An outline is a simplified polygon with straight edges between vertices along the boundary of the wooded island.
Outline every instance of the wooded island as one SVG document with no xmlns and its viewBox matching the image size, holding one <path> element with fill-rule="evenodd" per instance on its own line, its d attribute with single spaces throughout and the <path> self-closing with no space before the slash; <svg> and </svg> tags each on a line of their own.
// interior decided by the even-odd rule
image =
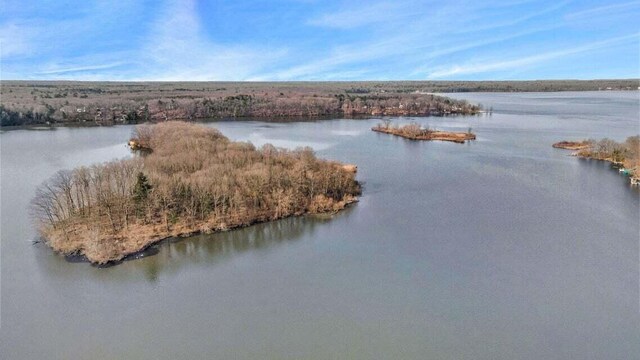
<svg viewBox="0 0 640 360">
<path fill-rule="evenodd" d="M 356 201 L 360 191 L 360 185 L 355 179 L 355 168 L 336 162 L 317 159 L 310 147 L 293 151 L 276 148 L 269 144 L 257 149 L 250 143 L 230 141 L 215 129 L 182 122 L 166 122 L 161 124 L 138 126 L 132 140 L 139 144 L 140 152 L 132 158 L 60 172 L 39 187 L 32 202 L 32 209 L 38 220 L 39 229 L 46 243 L 57 252 L 67 255 L 75 254 L 84 256 L 91 262 L 101 264 L 119 260 L 165 238 L 226 230 L 256 223 L 309 213 L 335 212 Z"/>
<path fill-rule="evenodd" d="M 469 140 L 475 140 L 476 136 L 470 129 L 466 132 L 458 132 L 440 131 L 423 127 L 417 123 L 413 123 L 402 126 L 393 126 L 388 121 L 377 125 L 372 128 L 372 131 L 394 135 L 413 140 L 427 140 L 448 141 L 458 143 L 464 143 Z"/>
</svg>

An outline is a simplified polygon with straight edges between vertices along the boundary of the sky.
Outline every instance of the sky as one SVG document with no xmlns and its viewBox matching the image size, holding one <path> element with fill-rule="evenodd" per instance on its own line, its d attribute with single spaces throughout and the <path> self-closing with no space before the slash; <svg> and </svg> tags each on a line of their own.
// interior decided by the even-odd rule
<svg viewBox="0 0 640 360">
<path fill-rule="evenodd" d="M 300 0 L 138 0 L 103 1 L 89 0 L 1 0 L 0 23 L 0 79 L 201 81 L 208 80 L 240 81 L 335 80 L 506 80 L 640 78 L 640 1 L 530 1 L 524 0 L 490 1 L 457 0 L 449 1 L 387 0 L 354 1 Z"/>
</svg>

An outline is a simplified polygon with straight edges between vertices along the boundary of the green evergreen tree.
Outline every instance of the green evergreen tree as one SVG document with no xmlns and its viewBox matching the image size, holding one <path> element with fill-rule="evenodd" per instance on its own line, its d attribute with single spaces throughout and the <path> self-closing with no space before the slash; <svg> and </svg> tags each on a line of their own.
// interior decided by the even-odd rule
<svg viewBox="0 0 640 360">
<path fill-rule="evenodd" d="M 147 199 L 149 192 L 152 188 L 151 184 L 149 184 L 148 178 L 140 171 L 137 176 L 136 185 L 135 183 L 133 194 L 134 201 L 137 203 L 140 203 Z"/>
</svg>

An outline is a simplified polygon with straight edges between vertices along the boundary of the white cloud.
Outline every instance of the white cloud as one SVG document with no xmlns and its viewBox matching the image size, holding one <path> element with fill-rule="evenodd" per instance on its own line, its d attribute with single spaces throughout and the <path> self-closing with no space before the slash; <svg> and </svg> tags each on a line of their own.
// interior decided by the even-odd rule
<svg viewBox="0 0 640 360">
<path fill-rule="evenodd" d="M 3 57 L 24 55 L 33 57 L 37 55 L 44 59 L 31 62 L 17 63 L 5 70 L 5 75 L 29 78 L 103 80 L 244 80 L 259 73 L 286 54 L 286 50 L 238 45 L 223 45 L 207 37 L 198 16 L 195 0 L 170 0 L 163 5 L 141 35 L 129 38 L 129 43 L 106 46 L 104 50 L 86 53 L 82 50 L 93 33 L 110 32 L 110 26 L 123 26 L 112 21 L 118 17 L 114 12 L 137 9 L 126 5 L 115 4 L 111 10 L 102 3 L 81 10 L 81 16 L 55 22 L 55 27 L 47 21 L 23 20 L 19 25 L 7 24 L 0 27 Z M 67 51 L 70 46 L 76 46 L 77 50 Z M 131 20 L 135 13 L 127 15 Z M 60 56 L 65 53 L 74 55 Z"/>
<path fill-rule="evenodd" d="M 606 5 L 564 15 L 566 1 L 558 1 L 542 8 L 534 0 L 515 0 L 497 3 L 463 0 L 444 2 L 413 0 L 374 0 L 369 2 L 351 1 L 329 12 L 323 4 L 324 12 L 292 24 L 292 28 L 308 25 L 303 31 L 312 31 L 309 43 L 296 34 L 290 44 L 264 46 L 247 37 L 239 42 L 227 43 L 223 37 L 229 35 L 212 33 L 203 21 L 196 0 L 163 0 L 151 9 L 135 1 L 84 3 L 56 18 L 28 16 L 33 10 L 41 15 L 51 7 L 71 8 L 52 1 L 27 11 L 19 6 L 12 8 L 0 26 L 4 75 L 31 78 L 105 80 L 330 80 L 397 78 L 441 78 L 457 75 L 514 70 L 569 55 L 566 49 L 522 57 L 512 54 L 511 58 L 481 59 L 497 50 L 507 52 L 512 44 L 497 44 L 511 39 L 554 29 L 561 35 L 569 20 L 594 17 L 598 14 L 624 13 L 635 8 L 640 1 Z M 601 36 L 612 36 L 630 32 L 627 27 L 613 30 L 604 27 Z M 526 42 L 540 48 L 544 39 L 554 38 L 555 33 L 549 33 Z M 457 64 L 443 64 L 444 59 L 460 59 Z M 135 27 L 135 35 L 122 34 L 129 27 Z M 328 35 L 325 41 L 319 41 L 319 35 Z M 247 14 L 247 21 L 251 21 L 253 14 Z M 474 56 L 475 61 L 461 57 Z M 590 51 L 577 47 L 574 51 Z"/>
<path fill-rule="evenodd" d="M 574 12 L 566 15 L 566 19 L 571 20 L 590 20 L 597 19 L 604 16 L 605 17 L 623 14 L 630 14 L 630 10 L 636 10 L 640 9 L 640 1 L 632 1 L 624 3 L 610 4 Z"/>
<path fill-rule="evenodd" d="M 512 39 L 537 33 L 554 29 L 560 26 L 556 24 L 548 27 L 533 28 L 520 32 L 511 33 L 507 35 L 495 37 L 484 37 L 479 40 L 471 41 L 429 51 L 422 57 L 419 59 L 429 60 L 448 55 L 493 44 L 507 41 Z M 419 75 L 429 71 L 433 66 L 429 63 L 418 66 L 418 67 L 413 70 L 412 75 Z"/>
<path fill-rule="evenodd" d="M 307 24 L 318 26 L 342 29 L 350 29 L 372 24 L 397 20 L 412 14 L 402 7 L 400 2 L 381 2 L 379 3 L 368 3 L 355 7 L 353 6 L 336 10 L 332 12 L 323 14 L 309 20 Z"/>
<path fill-rule="evenodd" d="M 4 59 L 14 57 L 28 55 L 32 54 L 35 51 L 34 40 L 37 34 L 37 30 L 32 28 L 21 26 L 15 23 L 7 23 L 0 26 L 0 58 Z"/>
<path fill-rule="evenodd" d="M 56 64 L 52 69 L 45 70 L 38 72 L 38 74 L 45 75 L 59 74 L 70 73 L 91 71 L 98 70 L 110 69 L 127 64 L 124 62 L 116 62 L 114 63 L 87 65 L 79 66 L 61 67 Z"/>
<path fill-rule="evenodd" d="M 406 73 L 413 76 L 422 73 L 429 69 L 425 61 L 449 54 L 459 52 L 557 27 L 558 24 L 536 27 L 524 31 L 512 32 L 501 35 L 482 36 L 482 31 L 499 27 L 507 28 L 536 17 L 542 16 L 555 11 L 566 5 L 566 1 L 559 2 L 553 6 L 500 22 L 479 18 L 483 11 L 494 11 L 495 7 L 504 8 L 521 5 L 529 1 L 497 5 L 460 2 L 427 4 L 410 0 L 391 2 L 372 2 L 364 4 L 352 4 L 348 7 L 312 18 L 306 23 L 314 25 L 349 30 L 361 26 L 375 24 L 366 41 L 360 39 L 356 42 L 344 44 L 337 44 L 322 53 L 321 57 L 262 75 L 258 79 L 289 80 L 336 78 L 339 74 L 356 71 L 358 67 L 364 66 L 370 69 L 368 74 L 374 74 L 375 65 L 369 67 L 369 63 L 392 59 L 406 68 L 416 69 Z"/>
<path fill-rule="evenodd" d="M 508 27 L 517 25 L 539 17 L 553 13 L 566 6 L 571 1 L 566 0 L 565 1 L 561 1 L 551 6 L 545 7 L 537 11 L 525 13 L 521 16 L 515 17 L 506 17 L 498 16 L 497 20 L 491 19 L 477 19 L 479 20 L 457 30 L 456 33 L 461 33 L 478 32 L 500 28 Z"/>
<path fill-rule="evenodd" d="M 262 78 L 276 80 L 288 80 L 307 79 L 330 78 L 335 77 L 332 74 L 336 68 L 347 65 L 360 63 L 366 65 L 366 63 L 384 57 L 389 56 L 395 48 L 397 54 L 397 47 L 399 43 L 400 39 L 388 39 L 366 44 L 357 44 L 334 47 L 326 57 L 306 63 L 283 69 L 263 75 Z M 343 69 L 338 71 L 342 72 L 347 71 Z M 354 70 L 347 70 L 351 72 Z"/>
<path fill-rule="evenodd" d="M 508 60 L 501 60 L 477 63 L 470 63 L 463 65 L 455 65 L 435 70 L 428 74 L 429 79 L 447 78 L 451 76 L 484 73 L 496 71 L 503 71 L 530 66 L 547 61 L 576 54 L 592 51 L 631 41 L 637 42 L 638 38 L 638 34 L 632 35 L 622 36 L 567 49 L 555 51 Z"/>
<path fill-rule="evenodd" d="M 252 48 L 240 45 L 220 45 L 207 38 L 204 33 L 196 11 L 196 3 L 192 0 L 171 2 L 152 25 L 148 37 L 145 41 L 146 45 L 141 52 L 140 57 L 148 70 L 138 76 L 150 80 L 242 80 L 247 79 L 286 54 L 286 50 L 280 49 Z"/>
</svg>

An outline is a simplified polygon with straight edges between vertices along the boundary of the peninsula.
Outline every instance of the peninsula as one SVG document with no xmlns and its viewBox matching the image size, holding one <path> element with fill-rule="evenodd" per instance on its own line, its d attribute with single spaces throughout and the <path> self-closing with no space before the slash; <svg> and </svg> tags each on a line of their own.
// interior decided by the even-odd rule
<svg viewBox="0 0 640 360">
<path fill-rule="evenodd" d="M 475 140 L 476 136 L 470 129 L 466 132 L 457 132 L 441 131 L 425 128 L 416 123 L 413 123 L 402 126 L 392 126 L 388 121 L 377 125 L 372 128 L 372 131 L 398 136 L 412 140 L 429 140 L 448 141 L 458 143 L 464 143 L 469 140 Z"/>
<path fill-rule="evenodd" d="M 635 135 L 627 138 L 625 142 L 621 143 L 606 138 L 598 141 L 592 139 L 579 141 L 562 141 L 551 145 L 556 148 L 571 150 L 576 151 L 571 155 L 587 159 L 592 159 L 609 162 L 619 167 L 621 173 L 628 175 L 632 184 L 640 184 L 640 135 Z"/>
<path fill-rule="evenodd" d="M 230 141 L 215 129 L 193 124 L 172 121 L 154 125 L 139 125 L 131 139 L 141 150 L 132 158 L 60 172 L 39 187 L 32 202 L 32 212 L 37 218 L 39 230 L 46 244 L 59 253 L 67 255 L 82 255 L 93 263 L 102 264 L 120 260 L 165 238 L 220 231 L 301 214 L 336 212 L 356 201 L 361 189 L 355 178 L 356 168 L 336 162 L 317 159 L 310 147 L 292 151 L 276 148 L 268 144 L 258 149 L 249 143 Z"/>
</svg>

